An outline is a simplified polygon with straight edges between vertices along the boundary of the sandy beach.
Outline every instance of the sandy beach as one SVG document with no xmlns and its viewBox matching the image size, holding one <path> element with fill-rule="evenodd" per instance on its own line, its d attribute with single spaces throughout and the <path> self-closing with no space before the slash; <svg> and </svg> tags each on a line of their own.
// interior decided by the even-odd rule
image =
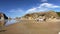
<svg viewBox="0 0 60 34">
<path fill-rule="evenodd" d="M 39 23 L 41 22 L 36 23 L 35 21 L 20 21 L 20 22 L 10 25 L 7 27 L 6 26 L 6 31 L 4 32 L 0 32 L 0 34 L 58 34 L 59 31 L 60 33 L 60 29 L 59 25 L 60 27 L 60 22 L 43 22 Z"/>
</svg>

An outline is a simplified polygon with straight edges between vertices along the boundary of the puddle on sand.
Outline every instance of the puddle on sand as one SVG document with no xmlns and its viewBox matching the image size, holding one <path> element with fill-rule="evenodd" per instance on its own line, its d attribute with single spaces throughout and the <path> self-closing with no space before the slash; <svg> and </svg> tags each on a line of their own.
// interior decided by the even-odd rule
<svg viewBox="0 0 60 34">
<path fill-rule="evenodd" d="M 6 20 L 6 22 L 5 26 L 7 26 L 13 24 L 17 22 L 17 21 L 13 19 L 11 20 Z"/>
</svg>

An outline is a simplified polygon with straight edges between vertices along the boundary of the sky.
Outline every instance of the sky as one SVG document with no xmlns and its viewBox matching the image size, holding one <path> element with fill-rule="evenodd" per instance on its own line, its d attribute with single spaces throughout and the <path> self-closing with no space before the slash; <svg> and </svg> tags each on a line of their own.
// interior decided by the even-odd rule
<svg viewBox="0 0 60 34">
<path fill-rule="evenodd" d="M 0 12 L 1 12 L 5 13 L 8 17 L 15 18 L 16 17 L 20 17 L 28 13 L 39 12 L 46 11 L 53 10 L 57 12 L 60 12 L 60 0 L 0 0 Z"/>
</svg>

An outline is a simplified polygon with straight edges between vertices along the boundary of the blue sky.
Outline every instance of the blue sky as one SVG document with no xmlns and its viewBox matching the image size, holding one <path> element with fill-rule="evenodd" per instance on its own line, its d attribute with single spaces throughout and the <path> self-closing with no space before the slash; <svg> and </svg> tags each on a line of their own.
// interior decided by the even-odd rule
<svg viewBox="0 0 60 34">
<path fill-rule="evenodd" d="M 12 17 L 12 18 L 16 17 L 20 17 L 27 13 L 37 12 L 44 11 L 53 10 L 59 12 L 60 10 L 60 0 L 0 0 L 0 12 L 4 12 L 8 17 Z"/>
</svg>

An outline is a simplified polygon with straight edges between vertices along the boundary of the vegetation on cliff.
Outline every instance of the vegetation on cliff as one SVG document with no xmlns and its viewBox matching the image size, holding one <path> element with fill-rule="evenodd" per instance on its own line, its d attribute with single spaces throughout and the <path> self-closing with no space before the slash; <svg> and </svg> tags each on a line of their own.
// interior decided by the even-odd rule
<svg viewBox="0 0 60 34">
<path fill-rule="evenodd" d="M 60 12 L 56 12 L 59 16 L 60 18 Z"/>
<path fill-rule="evenodd" d="M 35 19 L 40 17 L 51 18 L 51 17 L 55 18 L 59 17 L 60 13 L 57 14 L 55 11 L 49 11 L 45 12 L 39 12 L 27 14 L 24 16 L 22 17 L 25 18 L 30 19 L 28 18 Z"/>
</svg>

